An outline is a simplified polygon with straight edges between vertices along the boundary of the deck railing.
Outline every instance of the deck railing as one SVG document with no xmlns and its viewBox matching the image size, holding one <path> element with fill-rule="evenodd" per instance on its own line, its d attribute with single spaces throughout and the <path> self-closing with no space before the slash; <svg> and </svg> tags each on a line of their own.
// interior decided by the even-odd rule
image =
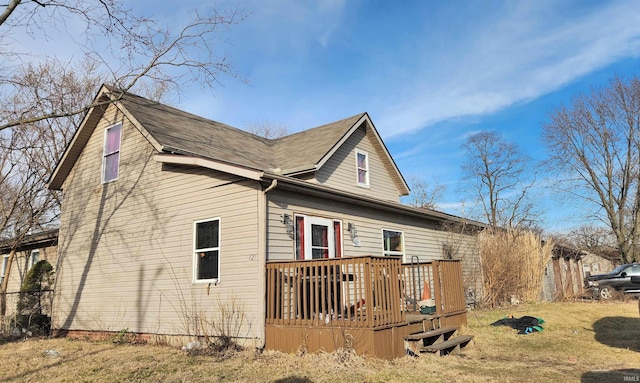
<svg viewBox="0 0 640 383">
<path fill-rule="evenodd" d="M 399 258 L 367 256 L 359 257 L 297 261 L 280 261 L 266 263 L 267 303 L 266 323 L 277 325 L 322 326 L 339 326 L 372 328 L 405 322 L 406 318 L 402 300 L 403 292 L 402 266 Z"/>
<path fill-rule="evenodd" d="M 455 260 L 444 260 L 428 262 L 401 263 L 399 258 L 389 257 L 364 256 L 358 257 L 296 261 L 276 261 L 266 263 L 267 303 L 266 324 L 279 325 L 322 326 L 326 325 L 371 328 L 401 323 L 406 320 L 406 312 L 420 311 L 420 303 L 427 293 L 435 303 L 436 315 L 446 317 L 466 314 L 466 307 L 460 262 Z"/>
<path fill-rule="evenodd" d="M 403 274 L 404 297 L 405 306 L 407 311 L 420 311 L 420 302 L 425 298 L 429 298 L 434 300 L 437 315 L 445 316 L 463 313 L 466 311 L 466 305 L 462 280 L 462 273 L 460 261 L 456 260 L 437 260 L 439 261 L 407 263 L 402 264 Z"/>
</svg>

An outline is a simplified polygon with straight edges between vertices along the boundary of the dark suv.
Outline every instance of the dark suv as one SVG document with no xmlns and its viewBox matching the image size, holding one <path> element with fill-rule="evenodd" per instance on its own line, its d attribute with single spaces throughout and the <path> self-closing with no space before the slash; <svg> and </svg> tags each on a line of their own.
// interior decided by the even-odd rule
<svg viewBox="0 0 640 383">
<path fill-rule="evenodd" d="M 591 275 L 586 278 L 585 283 L 587 287 L 593 289 L 593 292 L 598 295 L 603 299 L 611 299 L 615 291 L 620 291 L 626 293 L 640 293 L 640 284 L 634 282 L 640 277 L 640 263 L 636 263 L 632 264 L 627 264 L 619 266 L 610 272 L 605 274 L 601 274 Z M 631 277 L 634 277 L 633 282 Z"/>
</svg>

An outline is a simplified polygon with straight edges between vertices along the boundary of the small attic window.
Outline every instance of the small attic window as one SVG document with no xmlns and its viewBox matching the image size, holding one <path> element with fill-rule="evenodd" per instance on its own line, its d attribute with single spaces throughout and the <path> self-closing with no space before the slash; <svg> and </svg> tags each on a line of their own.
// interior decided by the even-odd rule
<svg viewBox="0 0 640 383">
<path fill-rule="evenodd" d="M 356 159 L 357 181 L 357 185 L 364 187 L 369 187 L 369 172 L 368 153 L 364 151 L 356 149 Z"/>
<path fill-rule="evenodd" d="M 120 123 L 109 127 L 105 130 L 105 134 L 103 155 L 102 178 L 103 183 L 113 181 L 118 178 L 119 170 L 120 149 L 121 139 L 122 124 Z"/>
</svg>

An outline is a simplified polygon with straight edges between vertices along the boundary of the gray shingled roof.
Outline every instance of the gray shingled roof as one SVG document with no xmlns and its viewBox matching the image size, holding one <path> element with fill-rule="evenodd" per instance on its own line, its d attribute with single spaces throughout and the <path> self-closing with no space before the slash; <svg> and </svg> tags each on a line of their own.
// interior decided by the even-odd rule
<svg viewBox="0 0 640 383">
<path fill-rule="evenodd" d="M 120 101 L 123 105 L 165 150 L 196 155 L 238 165 L 266 171 L 280 168 L 285 175 L 288 169 L 313 168 L 352 127 L 365 113 L 273 140 L 263 138 L 236 128 L 131 94 L 126 94 Z"/>
<path fill-rule="evenodd" d="M 322 159 L 340 140 L 365 114 L 363 113 L 351 117 L 294 134 L 275 140 L 274 149 L 274 153 L 277 159 L 278 166 L 282 169 L 283 173 L 286 174 L 293 169 L 305 168 L 310 169 Z"/>
</svg>

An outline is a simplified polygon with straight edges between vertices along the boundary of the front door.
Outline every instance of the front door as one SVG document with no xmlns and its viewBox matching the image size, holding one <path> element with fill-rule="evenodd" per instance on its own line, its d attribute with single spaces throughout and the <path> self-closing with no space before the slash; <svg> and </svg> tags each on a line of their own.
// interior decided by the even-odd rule
<svg viewBox="0 0 640 383">
<path fill-rule="evenodd" d="M 332 220 L 316 217 L 306 217 L 305 222 L 305 237 L 306 239 L 304 244 L 305 248 L 305 259 L 335 258 L 335 243 L 334 224 Z"/>
</svg>

